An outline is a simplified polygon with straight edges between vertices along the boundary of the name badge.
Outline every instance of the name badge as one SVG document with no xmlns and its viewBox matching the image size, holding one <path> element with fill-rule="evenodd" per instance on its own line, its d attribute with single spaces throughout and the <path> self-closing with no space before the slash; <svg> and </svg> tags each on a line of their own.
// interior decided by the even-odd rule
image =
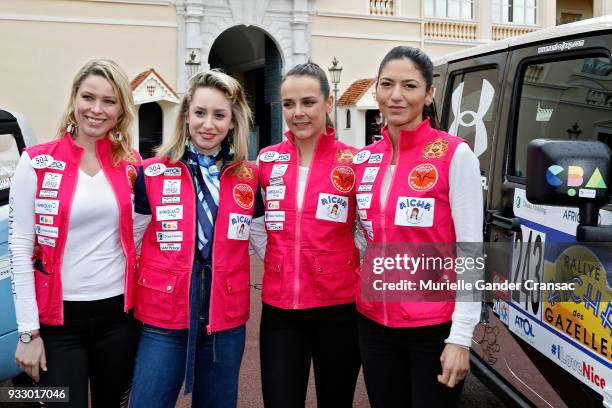
<svg viewBox="0 0 612 408">
<path fill-rule="evenodd" d="M 395 225 L 401 226 L 418 227 L 433 227 L 435 203 L 435 199 L 431 198 L 399 197 L 398 198 L 395 215 Z"/>
<path fill-rule="evenodd" d="M 347 219 L 348 211 L 348 199 L 347 197 L 323 193 L 319 193 L 316 215 L 315 217 L 318 219 L 344 223 Z"/>
<path fill-rule="evenodd" d="M 244 214 L 230 213 L 229 216 L 228 235 L 228 239 L 239 240 L 248 240 L 249 238 L 250 228 L 252 217 Z"/>
</svg>

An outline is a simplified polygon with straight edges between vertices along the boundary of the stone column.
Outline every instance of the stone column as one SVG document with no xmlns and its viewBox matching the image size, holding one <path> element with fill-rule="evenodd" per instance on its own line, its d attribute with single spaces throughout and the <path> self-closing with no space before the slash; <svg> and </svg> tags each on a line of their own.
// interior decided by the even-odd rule
<svg viewBox="0 0 612 408">
<path fill-rule="evenodd" d="M 552 27 L 557 25 L 557 17 L 556 2 L 540 0 L 536 2 L 536 23 L 539 27 L 543 28 Z"/>
<path fill-rule="evenodd" d="M 612 3 L 608 0 L 594 0 L 593 9 L 593 16 L 596 17 L 612 14 Z"/>
<path fill-rule="evenodd" d="M 492 42 L 492 13 L 491 4 L 490 0 L 477 0 L 477 6 L 475 19 L 478 23 L 478 42 Z"/>
<path fill-rule="evenodd" d="M 309 42 L 307 36 L 307 31 L 309 24 L 308 0 L 293 0 L 293 18 L 291 22 L 293 40 L 292 49 L 293 47 L 292 57 L 293 61 L 288 61 L 284 69 L 286 70 L 297 64 L 308 62 L 308 57 L 310 53 L 309 46 Z"/>
</svg>

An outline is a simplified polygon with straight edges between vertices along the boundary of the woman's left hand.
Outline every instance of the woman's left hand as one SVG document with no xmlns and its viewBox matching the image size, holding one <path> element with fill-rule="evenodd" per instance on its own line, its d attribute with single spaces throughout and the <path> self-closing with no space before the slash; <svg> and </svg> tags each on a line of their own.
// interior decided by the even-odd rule
<svg viewBox="0 0 612 408">
<path fill-rule="evenodd" d="M 442 369 L 442 374 L 437 376 L 439 382 L 451 388 L 453 388 L 458 383 L 466 377 L 469 371 L 469 360 L 470 350 L 457 345 L 450 343 L 446 345 L 440 358 Z"/>
</svg>

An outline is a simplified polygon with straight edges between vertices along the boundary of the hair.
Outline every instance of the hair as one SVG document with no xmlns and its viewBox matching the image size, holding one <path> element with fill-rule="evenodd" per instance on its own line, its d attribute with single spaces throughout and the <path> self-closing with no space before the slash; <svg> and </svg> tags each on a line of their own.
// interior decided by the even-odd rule
<svg viewBox="0 0 612 408">
<path fill-rule="evenodd" d="M 81 85 L 85 79 L 92 75 L 103 77 L 110 82 L 118 98 L 122 111 L 117 123 L 111 131 L 113 133 L 120 133 L 122 137 L 119 138 L 112 134 L 109 137 L 113 144 L 112 151 L 112 158 L 114 163 L 117 164 L 128 157 L 131 153 L 132 139 L 130 131 L 134 119 L 133 106 L 133 99 L 131 86 L 127 76 L 117 63 L 111 60 L 105 59 L 95 59 L 86 63 L 78 72 L 73 80 L 70 97 L 66 108 L 61 118 L 57 134 L 58 138 L 64 136 L 69 125 L 77 126 L 77 122 L 75 116 L 75 102 L 77 93 Z"/>
<path fill-rule="evenodd" d="M 426 91 L 429 91 L 433 85 L 433 64 L 430 58 L 421 50 L 417 48 L 406 46 L 397 46 L 390 50 L 383 59 L 380 64 L 377 77 L 377 84 L 383 69 L 390 61 L 402 59 L 407 59 L 412 61 L 420 72 L 425 80 L 426 87 Z M 430 118 L 430 125 L 434 128 L 439 129 L 435 104 L 433 101 L 430 105 L 424 107 L 422 114 L 422 119 Z"/>
<path fill-rule="evenodd" d="M 281 86 L 289 76 L 306 76 L 315 79 L 319 82 L 321 91 L 326 102 L 330 95 L 330 85 L 324 70 L 316 63 L 309 61 L 309 62 L 297 65 L 292 68 L 286 73 L 281 82 Z M 330 116 L 326 112 L 326 127 L 329 128 L 334 126 Z"/>
<path fill-rule="evenodd" d="M 237 80 L 218 70 L 214 69 L 195 74 L 189 81 L 187 91 L 180 103 L 180 108 L 173 136 L 157 150 L 157 157 L 169 156 L 172 163 L 175 163 L 184 156 L 186 143 L 190 137 L 187 121 L 192 100 L 197 89 L 202 88 L 209 88 L 216 89 L 223 93 L 231 102 L 232 123 L 234 127 L 228 134 L 222 143 L 233 144 L 235 154 L 232 163 L 247 160 L 248 154 L 248 148 L 249 132 L 252 116 L 243 88 Z M 228 140 L 232 137 L 233 141 Z"/>
</svg>

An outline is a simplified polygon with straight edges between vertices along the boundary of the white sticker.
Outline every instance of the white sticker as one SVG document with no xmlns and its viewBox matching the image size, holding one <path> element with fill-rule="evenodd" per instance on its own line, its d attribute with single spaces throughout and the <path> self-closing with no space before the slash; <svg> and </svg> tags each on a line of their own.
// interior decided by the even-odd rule
<svg viewBox="0 0 612 408">
<path fill-rule="evenodd" d="M 182 174 L 182 169 L 179 167 L 167 167 L 164 172 L 164 176 L 181 176 Z"/>
<path fill-rule="evenodd" d="M 228 235 L 228 239 L 241 240 L 248 240 L 249 238 L 250 227 L 252 219 L 252 217 L 244 214 L 231 213 L 229 214 Z"/>
<path fill-rule="evenodd" d="M 274 178 L 270 179 L 270 185 L 283 185 L 284 183 L 284 182 L 282 177 L 276 177 L 278 178 Z"/>
<path fill-rule="evenodd" d="M 270 175 L 271 178 L 282 177 L 285 173 L 288 167 L 288 164 L 274 164 Z"/>
<path fill-rule="evenodd" d="M 183 231 L 166 232 L 162 232 L 158 231 L 156 234 L 157 238 L 157 242 L 182 242 L 183 240 Z"/>
<path fill-rule="evenodd" d="M 54 221 L 54 217 L 53 216 L 43 215 L 39 215 L 39 222 L 40 224 L 53 225 Z"/>
<path fill-rule="evenodd" d="M 361 220 L 361 224 L 365 232 L 367 237 L 371 240 L 375 239 L 374 238 L 373 228 L 373 224 L 372 221 L 369 221 Z"/>
<path fill-rule="evenodd" d="M 60 170 L 61 171 L 65 170 L 66 164 L 65 162 L 57 160 L 54 160 L 48 167 L 48 169 Z"/>
<path fill-rule="evenodd" d="M 281 162 L 286 162 L 290 161 L 290 154 L 288 153 L 284 153 L 286 154 L 280 154 L 277 159 L 276 161 Z"/>
<path fill-rule="evenodd" d="M 356 194 L 356 198 L 358 209 L 368 209 L 370 208 L 372 195 L 371 193 L 366 193 L 368 194 Z"/>
<path fill-rule="evenodd" d="M 56 241 L 55 239 L 45 237 L 41 236 L 38 236 L 38 240 L 39 244 L 48 246 L 55 247 Z"/>
<path fill-rule="evenodd" d="M 286 186 L 268 186 L 266 189 L 266 199 L 269 200 L 283 200 L 285 197 Z"/>
<path fill-rule="evenodd" d="M 180 251 L 181 249 L 181 243 L 160 243 L 160 250 L 163 251 Z"/>
<path fill-rule="evenodd" d="M 580 189 L 579 190 L 579 197 L 590 198 L 595 198 L 596 196 L 596 190 L 592 189 L 586 189 L 582 188 Z"/>
<path fill-rule="evenodd" d="M 367 219 L 367 211 L 363 210 L 358 210 L 358 214 L 361 220 L 363 220 Z"/>
<path fill-rule="evenodd" d="M 153 176 L 157 176 L 164 173 L 166 167 L 164 164 L 160 163 L 155 163 L 145 167 L 147 168 L 143 171 L 145 175 L 153 177 Z"/>
<path fill-rule="evenodd" d="M 375 180 L 378 173 L 380 169 L 379 167 L 367 167 L 364 172 L 361 182 L 362 184 L 365 183 L 374 183 Z"/>
<path fill-rule="evenodd" d="M 370 157 L 371 153 L 369 150 L 363 150 L 356 154 L 353 158 L 353 163 L 356 164 L 361 164 L 365 162 Z"/>
<path fill-rule="evenodd" d="M 42 235 L 53 238 L 58 238 L 58 228 L 56 227 L 42 225 L 36 224 L 35 226 L 35 230 L 37 235 Z"/>
<path fill-rule="evenodd" d="M 179 220 L 183 219 L 183 205 L 175 205 L 173 206 L 156 206 L 156 219 L 159 221 L 175 220 Z"/>
<path fill-rule="evenodd" d="M 52 156 L 45 154 L 41 154 L 43 155 L 38 155 L 31 159 L 31 164 L 34 169 L 40 169 L 49 167 L 53 162 L 54 160 Z"/>
<path fill-rule="evenodd" d="M 319 195 L 316 214 L 316 218 L 318 219 L 344 223 L 347 219 L 348 213 L 348 199 L 347 197 L 324 193 L 320 193 Z"/>
<path fill-rule="evenodd" d="M 35 202 L 35 214 L 53 215 L 57 215 L 59 212 L 59 206 L 60 200 L 36 199 Z"/>
<path fill-rule="evenodd" d="M 163 230 L 177 230 L 178 228 L 178 222 L 176 221 L 164 221 L 161 223 L 162 229 Z"/>
<path fill-rule="evenodd" d="M 278 201 L 269 201 L 267 204 L 267 209 L 270 210 L 278 210 L 280 207 L 280 202 Z"/>
<path fill-rule="evenodd" d="M 278 231 L 283 230 L 283 223 L 281 222 L 273 222 L 269 223 L 266 223 L 266 229 L 269 231 Z"/>
<path fill-rule="evenodd" d="M 422 227 L 433 227 L 435 203 L 435 199 L 431 198 L 405 197 L 398 197 L 395 215 L 395 225 L 403 226 Z"/>
<path fill-rule="evenodd" d="M 180 195 L 181 185 L 181 180 L 179 179 L 165 179 L 163 185 L 163 190 L 162 194 L 165 195 Z"/>
<path fill-rule="evenodd" d="M 56 190 L 40 190 L 39 193 L 39 197 L 44 198 L 56 198 L 58 194 L 58 191 Z"/>
<path fill-rule="evenodd" d="M 368 192 L 372 191 L 373 187 L 373 184 L 363 184 L 358 187 L 358 192 Z"/>
<path fill-rule="evenodd" d="M 261 153 L 259 157 L 259 160 L 263 162 L 270 162 L 274 161 L 278 158 L 279 154 L 278 152 L 274 151 L 266 151 L 268 152 Z"/>
<path fill-rule="evenodd" d="M 285 221 L 285 211 L 266 211 L 265 214 L 265 221 L 272 221 L 274 222 Z"/>
<path fill-rule="evenodd" d="M 382 163 L 383 155 L 383 153 L 379 153 L 375 154 L 372 154 L 369 159 L 368 162 L 368 163 L 373 164 L 378 164 Z"/>
<path fill-rule="evenodd" d="M 46 189 L 58 190 L 59 189 L 63 174 L 46 172 L 44 175 L 44 177 L 41 188 Z"/>
<path fill-rule="evenodd" d="M 180 203 L 180 196 L 169 196 L 165 197 L 162 197 L 161 201 L 163 205 L 164 204 L 176 204 Z"/>
</svg>

